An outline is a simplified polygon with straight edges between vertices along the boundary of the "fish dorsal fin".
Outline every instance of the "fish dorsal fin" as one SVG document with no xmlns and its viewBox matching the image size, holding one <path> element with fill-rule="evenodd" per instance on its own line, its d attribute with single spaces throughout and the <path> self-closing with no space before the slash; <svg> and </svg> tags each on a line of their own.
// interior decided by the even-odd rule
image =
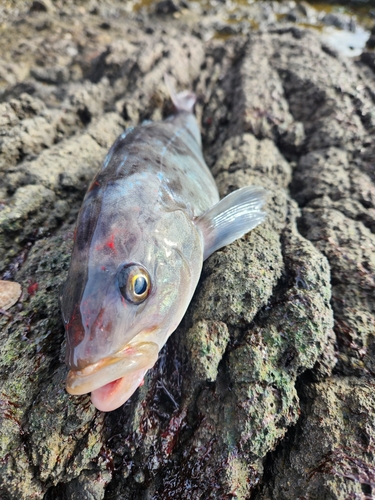
<svg viewBox="0 0 375 500">
<path fill-rule="evenodd" d="M 266 200 L 267 192 L 264 188 L 257 186 L 249 186 L 236 190 L 228 195 L 203 214 L 195 219 L 194 223 L 200 230 L 203 236 L 204 244 L 204 260 L 214 252 L 220 248 L 229 244 L 239 238 L 264 221 L 266 214 L 261 209 Z"/>
<path fill-rule="evenodd" d="M 192 112 L 196 101 L 196 96 L 194 93 L 187 91 L 183 91 L 177 94 L 171 77 L 169 74 L 165 73 L 164 76 L 164 80 L 172 101 L 177 110 L 180 111 Z"/>
</svg>

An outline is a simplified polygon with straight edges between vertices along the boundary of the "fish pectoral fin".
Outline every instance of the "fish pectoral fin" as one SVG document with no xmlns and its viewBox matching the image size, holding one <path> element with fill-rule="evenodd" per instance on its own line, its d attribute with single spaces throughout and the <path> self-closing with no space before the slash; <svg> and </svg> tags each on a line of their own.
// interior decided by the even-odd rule
<svg viewBox="0 0 375 500">
<path fill-rule="evenodd" d="M 228 195 L 216 204 L 209 210 L 195 219 L 194 223 L 200 230 L 203 235 L 204 243 L 204 260 L 221 247 L 228 245 L 248 232 L 264 221 L 266 214 L 261 209 L 266 200 L 267 192 L 264 188 L 257 186 L 249 186 L 236 190 Z"/>
</svg>

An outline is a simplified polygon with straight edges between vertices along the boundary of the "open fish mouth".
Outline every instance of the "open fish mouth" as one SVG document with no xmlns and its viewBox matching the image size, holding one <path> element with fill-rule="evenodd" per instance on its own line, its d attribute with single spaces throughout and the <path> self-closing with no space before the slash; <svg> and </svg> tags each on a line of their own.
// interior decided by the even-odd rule
<svg viewBox="0 0 375 500">
<path fill-rule="evenodd" d="M 147 370 L 154 365 L 158 357 L 159 347 L 155 342 L 142 342 L 126 345 L 123 349 L 112 356 L 103 359 L 97 362 L 87 366 L 81 370 L 70 370 L 67 377 L 66 386 L 67 392 L 73 395 L 80 395 L 99 390 L 104 387 L 113 389 L 115 385 L 119 385 L 119 381 L 128 379 L 133 380 L 133 385 L 140 378 L 139 383 L 141 383 L 143 377 Z"/>
</svg>

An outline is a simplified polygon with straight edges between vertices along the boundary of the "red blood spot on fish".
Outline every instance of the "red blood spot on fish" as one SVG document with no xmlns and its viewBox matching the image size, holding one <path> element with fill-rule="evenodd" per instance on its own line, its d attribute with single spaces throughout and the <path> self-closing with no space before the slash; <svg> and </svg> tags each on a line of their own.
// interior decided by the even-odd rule
<svg viewBox="0 0 375 500">
<path fill-rule="evenodd" d="M 106 246 L 112 250 L 115 251 L 114 236 L 114 234 L 112 234 L 110 238 L 106 243 Z"/>
<path fill-rule="evenodd" d="M 89 192 L 98 187 L 100 187 L 100 183 L 96 180 L 93 182 L 92 182 L 88 189 L 88 193 Z"/>
<path fill-rule="evenodd" d="M 108 248 L 114 252 L 115 253 L 116 253 L 115 242 L 115 235 L 113 232 L 105 242 L 100 245 L 100 244 L 95 246 L 95 250 L 98 251 L 100 251 L 104 249 L 104 248 Z"/>
<path fill-rule="evenodd" d="M 38 283 L 33 283 L 29 285 L 27 290 L 29 295 L 33 296 L 38 290 Z"/>
<path fill-rule="evenodd" d="M 106 267 L 105 266 L 101 266 L 101 269 L 102 271 L 106 271 Z"/>
</svg>

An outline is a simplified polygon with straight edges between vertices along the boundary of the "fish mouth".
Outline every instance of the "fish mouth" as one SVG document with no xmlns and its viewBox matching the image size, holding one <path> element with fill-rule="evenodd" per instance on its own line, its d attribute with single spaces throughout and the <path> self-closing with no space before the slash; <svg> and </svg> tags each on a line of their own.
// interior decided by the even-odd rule
<svg viewBox="0 0 375 500">
<path fill-rule="evenodd" d="M 141 343 L 128 344 L 121 350 L 112 356 L 107 357 L 80 370 L 70 370 L 67 377 L 66 386 L 67 392 L 73 395 L 81 395 L 95 391 L 120 379 L 124 379 L 136 373 L 144 373 L 155 364 L 158 356 L 159 346 L 153 342 L 139 342 Z"/>
</svg>

